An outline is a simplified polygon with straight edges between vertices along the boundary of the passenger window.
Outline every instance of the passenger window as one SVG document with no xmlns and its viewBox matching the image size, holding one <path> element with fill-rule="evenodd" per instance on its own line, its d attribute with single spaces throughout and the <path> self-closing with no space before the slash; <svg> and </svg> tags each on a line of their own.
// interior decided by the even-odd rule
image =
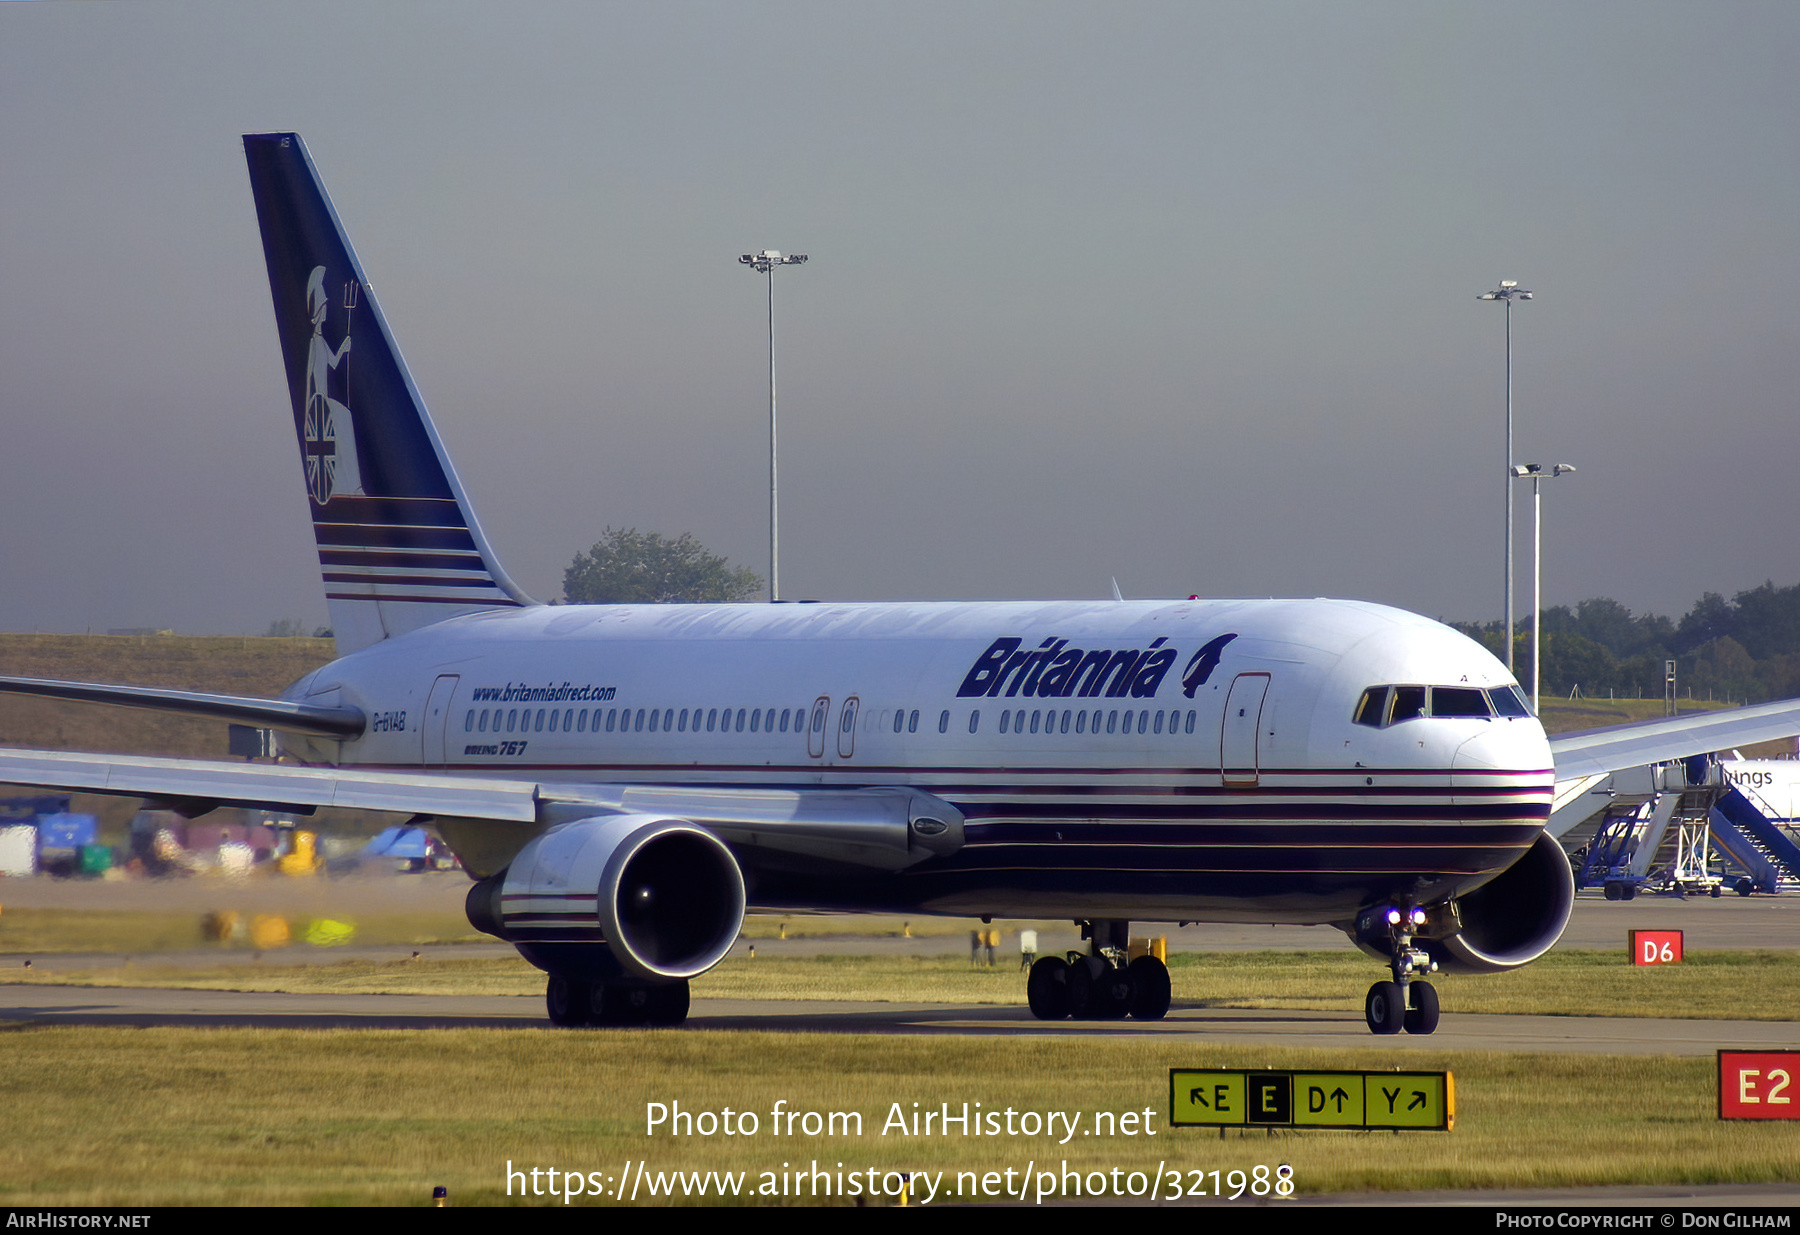
<svg viewBox="0 0 1800 1235">
<path fill-rule="evenodd" d="M 1085 733 L 1087 714 L 1085 710 L 1076 713 L 1075 718 L 1075 733 L 1080 734 Z"/>
<path fill-rule="evenodd" d="M 1030 729 L 1033 734 L 1038 733 L 1041 715 L 1040 711 L 1034 710 L 1031 715 Z"/>
<path fill-rule="evenodd" d="M 908 733 L 917 733 L 920 716 L 920 711 L 915 709 L 910 712 L 908 723 Z"/>
<path fill-rule="evenodd" d="M 1010 710 L 1002 710 L 1000 718 L 999 727 L 1002 734 L 1009 732 L 1011 714 Z"/>
<path fill-rule="evenodd" d="M 968 729 L 970 734 L 975 734 L 978 730 L 980 713 L 978 709 L 971 711 Z"/>
<path fill-rule="evenodd" d="M 896 734 L 901 733 L 904 720 L 904 710 L 896 710 L 894 714 L 893 731 Z"/>
<path fill-rule="evenodd" d="M 939 730 L 940 734 L 947 733 L 950 716 L 949 710 L 943 710 L 940 715 Z"/>
<path fill-rule="evenodd" d="M 1185 734 L 1191 734 L 1195 731 L 1196 717 L 1196 710 L 1189 710 L 1186 715 L 1185 726 Z"/>
</svg>

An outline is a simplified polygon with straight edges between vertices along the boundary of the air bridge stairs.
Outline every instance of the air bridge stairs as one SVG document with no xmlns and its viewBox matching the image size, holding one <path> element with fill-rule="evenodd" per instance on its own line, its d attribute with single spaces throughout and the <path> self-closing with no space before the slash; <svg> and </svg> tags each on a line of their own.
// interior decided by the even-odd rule
<svg viewBox="0 0 1800 1235">
<path fill-rule="evenodd" d="M 1619 795 L 1605 809 L 1592 838 L 1580 853 L 1576 873 L 1576 888 L 1603 887 L 1607 900 L 1633 899 L 1640 890 L 1720 894 L 1723 881 L 1709 868 L 1708 856 L 1711 845 L 1709 814 L 1719 789 L 1714 785 L 1685 786 L 1679 766 L 1674 768 L 1670 784 L 1648 795 Z"/>
<path fill-rule="evenodd" d="M 1609 800 L 1588 843 L 1577 853 L 1576 887 L 1603 887 L 1609 899 L 1632 899 L 1640 889 L 1719 894 L 1727 885 L 1745 896 L 1753 892 L 1772 893 L 1800 888 L 1800 848 L 1743 790 L 1726 785 L 1715 761 L 1706 757 L 1642 769 L 1636 776 L 1648 779 L 1635 793 L 1616 777 L 1596 793 L 1604 793 Z M 1554 816 L 1549 831 L 1560 836 L 1580 832 L 1579 817 L 1589 810 L 1573 800 Z M 1709 860 L 1713 849 L 1745 874 L 1729 881 L 1714 873 Z"/>
<path fill-rule="evenodd" d="M 1767 817 L 1741 789 L 1734 787 L 1722 794 L 1712 808 L 1710 818 L 1713 843 L 1746 872 L 1752 890 L 1770 893 L 1800 888 L 1800 846 Z"/>
</svg>

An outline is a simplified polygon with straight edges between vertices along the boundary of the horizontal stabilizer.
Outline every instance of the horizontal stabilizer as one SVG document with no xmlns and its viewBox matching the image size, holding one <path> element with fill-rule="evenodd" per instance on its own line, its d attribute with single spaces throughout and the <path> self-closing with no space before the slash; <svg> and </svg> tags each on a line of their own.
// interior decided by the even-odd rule
<svg viewBox="0 0 1800 1235">
<path fill-rule="evenodd" d="M 20 694 L 201 716 L 228 722 L 328 738 L 349 739 L 361 736 L 367 723 L 364 714 L 354 707 L 331 707 L 267 699 L 158 688 L 9 677 L 0 677 L 0 693 Z"/>
</svg>

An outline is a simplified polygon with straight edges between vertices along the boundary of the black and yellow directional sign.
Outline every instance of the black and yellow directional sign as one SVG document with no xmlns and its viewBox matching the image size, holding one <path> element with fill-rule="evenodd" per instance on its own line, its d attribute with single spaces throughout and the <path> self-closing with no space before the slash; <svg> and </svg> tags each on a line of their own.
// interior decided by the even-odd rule
<svg viewBox="0 0 1800 1235">
<path fill-rule="evenodd" d="M 1172 1126 L 1206 1126 L 1450 1130 L 1455 1125 L 1454 1078 L 1450 1072 L 1305 1072 L 1210 1069 L 1170 1069 L 1171 1122 Z"/>
</svg>

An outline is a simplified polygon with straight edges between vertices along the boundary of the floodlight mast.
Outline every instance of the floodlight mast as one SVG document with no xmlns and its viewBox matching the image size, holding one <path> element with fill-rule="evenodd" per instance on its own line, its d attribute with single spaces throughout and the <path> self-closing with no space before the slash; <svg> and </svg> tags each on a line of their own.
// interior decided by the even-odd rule
<svg viewBox="0 0 1800 1235">
<path fill-rule="evenodd" d="M 1512 344 L 1510 312 L 1514 299 L 1532 300 L 1533 292 L 1518 287 L 1517 281 L 1503 279 L 1497 289 L 1477 296 L 1482 301 L 1504 301 L 1506 308 L 1505 392 L 1506 406 L 1506 465 L 1509 475 L 1506 485 L 1505 500 L 1505 560 L 1504 583 L 1505 615 L 1505 663 L 1510 673 L 1514 668 L 1513 633 L 1514 598 L 1513 586 L 1514 534 L 1513 494 L 1510 475 L 1513 466 L 1514 429 L 1512 383 Z"/>
<path fill-rule="evenodd" d="M 1541 624 L 1541 525 L 1541 480 L 1547 477 L 1552 479 L 1577 470 L 1574 465 L 1558 463 L 1547 474 L 1539 464 L 1514 465 L 1509 471 L 1511 479 L 1531 479 L 1533 486 L 1534 547 L 1532 685 L 1532 710 L 1534 715 L 1541 715 L 1540 682 Z"/>
<path fill-rule="evenodd" d="M 768 279 L 768 357 L 769 379 L 770 469 L 770 556 L 769 598 L 772 603 L 779 599 L 778 497 L 777 407 L 774 335 L 773 270 L 778 266 L 803 264 L 809 259 L 807 254 L 782 254 L 776 251 L 766 250 L 759 253 L 741 255 L 739 261 Z"/>
</svg>

